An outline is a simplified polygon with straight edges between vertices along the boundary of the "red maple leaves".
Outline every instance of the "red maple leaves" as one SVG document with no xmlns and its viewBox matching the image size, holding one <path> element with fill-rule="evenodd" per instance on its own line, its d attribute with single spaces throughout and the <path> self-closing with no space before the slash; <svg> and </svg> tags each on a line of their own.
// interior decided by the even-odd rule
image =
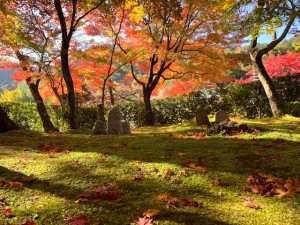
<svg viewBox="0 0 300 225">
<path fill-rule="evenodd" d="M 287 197 L 291 197 L 296 193 L 300 193 L 300 179 L 294 179 L 284 180 L 271 175 L 265 173 L 261 171 L 257 171 L 257 174 L 251 175 L 248 176 L 248 185 L 244 186 L 243 189 L 246 190 L 251 190 L 253 193 L 258 194 L 264 196 L 270 196 L 275 195 L 280 198 Z"/>
<path fill-rule="evenodd" d="M 300 53 L 290 53 L 290 52 L 285 55 L 270 56 L 263 61 L 265 67 L 270 77 L 283 77 L 289 75 L 293 75 L 299 73 L 300 73 Z M 254 78 L 253 76 L 254 72 L 253 67 L 247 74 L 251 76 L 250 77 L 245 79 L 235 81 L 236 84 L 243 84 L 253 82 Z"/>
</svg>

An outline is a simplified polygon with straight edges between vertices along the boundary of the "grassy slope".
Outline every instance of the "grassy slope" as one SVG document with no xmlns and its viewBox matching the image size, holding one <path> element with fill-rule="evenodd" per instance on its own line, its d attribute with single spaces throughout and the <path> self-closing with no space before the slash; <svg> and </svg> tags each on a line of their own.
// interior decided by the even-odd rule
<svg viewBox="0 0 300 225">
<path fill-rule="evenodd" d="M 161 210 L 160 215 L 156 216 L 155 224 L 297 224 L 300 220 L 300 195 L 290 198 L 280 199 L 276 197 L 262 197 L 242 190 L 243 185 L 247 184 L 247 174 L 259 169 L 285 179 L 299 177 L 300 161 L 300 118 L 286 117 L 280 119 L 273 119 L 257 121 L 251 120 L 243 121 L 264 131 L 260 134 L 243 134 L 233 137 L 208 137 L 199 140 L 191 139 L 183 139 L 171 137 L 169 133 L 179 133 L 198 132 L 203 131 L 204 127 L 196 127 L 192 121 L 183 125 L 174 126 L 136 129 L 133 135 L 113 136 L 95 136 L 84 134 L 41 134 L 30 132 L 18 131 L 0 134 L 0 178 L 9 181 L 33 174 L 38 178 L 31 182 L 19 181 L 25 185 L 23 190 L 0 188 L 0 199 L 4 197 L 6 206 L 12 209 L 14 217 L 10 218 L 0 215 L 0 224 L 13 223 L 20 223 L 37 215 L 36 224 L 67 224 L 64 220 L 65 214 L 70 214 L 74 216 L 81 214 L 86 216 L 92 224 L 131 224 L 144 212 L 151 208 Z M 122 198 L 121 202 L 103 200 L 91 201 L 84 204 L 75 203 L 79 196 L 93 187 L 105 185 L 112 182 Z M 187 196 L 192 200 L 203 203 L 203 207 L 197 208 L 193 207 L 165 208 L 166 203 L 157 201 L 156 196 L 165 193 L 177 198 Z M 208 174 L 199 174 L 188 168 L 189 177 L 175 175 L 184 168 L 183 162 L 187 160 L 193 161 L 198 157 L 203 158 Z M 40 144 L 50 143 L 61 149 L 69 149 L 70 153 L 56 153 L 52 157 L 41 151 Z M 257 210 L 244 206 L 241 196 L 252 197 L 263 209 Z M 135 175 L 143 173 L 138 169 L 143 167 L 150 171 L 155 166 L 159 171 L 145 175 L 145 179 L 134 181 L 130 179 Z M 174 172 L 176 179 L 163 179 L 164 171 L 169 168 Z M 220 185 L 212 185 L 211 182 L 216 179 L 221 179 Z M 177 156 L 175 152 L 185 152 L 187 156 Z M 271 141 L 275 138 L 284 139 L 284 142 Z M 41 197 L 33 201 L 29 198 L 36 195 Z M 241 213 L 243 217 L 236 216 L 237 212 Z M 211 160 L 215 156 L 219 160 Z"/>
</svg>

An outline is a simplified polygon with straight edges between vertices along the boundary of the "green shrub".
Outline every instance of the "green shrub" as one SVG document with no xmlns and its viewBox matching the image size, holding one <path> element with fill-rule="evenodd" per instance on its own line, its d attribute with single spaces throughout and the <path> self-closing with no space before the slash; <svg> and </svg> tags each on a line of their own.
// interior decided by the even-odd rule
<svg viewBox="0 0 300 225">
<path fill-rule="evenodd" d="M 289 114 L 294 116 L 296 117 L 300 117 L 300 101 L 295 101 L 291 102 L 288 102 L 286 105 L 286 111 L 290 113 Z"/>
<path fill-rule="evenodd" d="M 195 117 L 195 111 L 197 107 L 203 107 L 211 114 L 221 110 L 238 115 L 242 115 L 248 118 L 261 118 L 271 116 L 270 106 L 262 86 L 258 81 L 253 83 L 238 85 L 228 85 L 227 87 L 211 89 L 203 89 L 202 91 L 190 93 L 189 95 L 183 95 L 161 99 L 156 99 L 152 100 L 152 107 L 155 118 L 156 125 L 173 124 L 181 123 Z M 300 116 L 300 75 L 290 76 L 277 78 L 273 80 L 279 95 L 280 102 L 284 107 L 286 113 L 295 116 Z M 18 125 L 27 127 L 33 130 L 43 131 L 42 123 L 37 111 L 35 104 L 31 103 L 13 102 L 7 103 L 0 103 L 4 109 L 9 115 L 11 119 L 15 121 Z M 123 103 L 117 106 L 121 109 L 124 118 L 133 125 L 137 126 L 141 126 L 144 120 L 144 105 L 142 101 L 137 101 Z M 92 129 L 97 119 L 97 111 L 96 107 L 82 107 L 78 109 L 79 127 Z M 62 112 L 59 106 L 46 106 L 52 122 L 60 131 L 64 131 L 68 129 L 68 116 Z M 112 106 L 108 106 L 105 111 L 106 119 L 109 111 Z"/>
<path fill-rule="evenodd" d="M 247 118 L 259 118 L 268 117 L 272 115 L 270 109 L 268 101 L 262 86 L 259 81 L 247 84 L 235 85 L 231 85 L 227 86 L 226 90 L 223 94 L 223 98 L 230 104 L 231 112 L 236 115 L 241 115 Z"/>
<path fill-rule="evenodd" d="M 36 130 L 40 131 L 44 129 L 43 128 L 42 123 L 36 108 L 36 105 L 32 103 L 14 102 L 3 102 L 1 104 L 3 108 L 8 114 L 11 119 L 20 126 L 32 129 L 32 130 Z"/>
<path fill-rule="evenodd" d="M 2 102 L 0 103 L 3 108 L 8 114 L 11 119 L 20 126 L 23 127 L 30 128 L 28 129 L 39 131 L 43 131 L 43 127 L 42 122 L 37 110 L 36 105 L 37 104 L 25 102 Z M 59 106 L 51 105 L 46 105 L 47 111 L 54 126 L 58 128 L 61 131 L 68 129 L 68 124 L 67 117 L 64 115 Z"/>
<path fill-rule="evenodd" d="M 229 110 L 227 101 L 226 103 L 216 90 L 208 90 L 204 91 L 191 93 L 190 95 L 184 95 L 169 97 L 161 99 L 156 99 L 152 100 L 152 109 L 154 114 L 155 120 L 156 125 L 173 124 L 177 124 L 191 119 L 195 117 L 195 111 L 197 107 L 202 107 L 206 109 L 209 113 L 213 113 L 221 109 L 225 110 Z M 122 112 L 125 119 L 136 126 L 141 126 L 143 122 L 144 118 L 144 105 L 142 101 L 137 101 L 133 102 L 129 102 L 118 105 Z"/>
<path fill-rule="evenodd" d="M 230 103 L 231 112 L 238 115 L 242 115 L 248 118 L 261 118 L 268 117 L 272 115 L 270 108 L 269 103 L 264 90 L 260 82 L 256 81 L 251 83 L 246 84 L 234 85 L 229 85 L 223 90 L 219 92 L 226 102 Z M 297 103 L 292 102 L 300 102 L 300 74 L 297 75 L 282 77 L 277 77 L 273 79 L 274 84 L 278 94 L 279 99 L 279 103 L 284 107 L 285 113 L 295 116 L 299 116 L 298 108 L 296 107 Z"/>
</svg>

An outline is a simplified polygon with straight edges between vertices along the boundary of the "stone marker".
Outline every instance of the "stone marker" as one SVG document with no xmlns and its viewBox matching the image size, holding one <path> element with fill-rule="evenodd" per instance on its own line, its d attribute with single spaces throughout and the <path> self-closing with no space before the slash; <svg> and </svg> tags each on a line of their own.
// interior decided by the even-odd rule
<svg viewBox="0 0 300 225">
<path fill-rule="evenodd" d="M 229 119 L 227 114 L 226 111 L 222 110 L 221 110 L 217 112 L 215 116 L 215 121 L 216 123 L 220 123 L 221 122 Z"/>
<path fill-rule="evenodd" d="M 97 120 L 95 126 L 93 130 L 93 134 L 95 135 L 102 134 L 107 134 L 107 126 L 106 122 L 101 120 Z"/>
<path fill-rule="evenodd" d="M 122 115 L 118 107 L 115 107 L 109 112 L 108 117 L 108 129 L 107 133 L 110 134 L 123 134 L 123 126 L 121 121 Z"/>
<path fill-rule="evenodd" d="M 209 123 L 209 121 L 206 110 L 200 107 L 198 108 L 197 108 L 195 112 L 196 118 L 196 123 L 198 126 L 203 125 L 208 125 Z"/>
<path fill-rule="evenodd" d="M 122 121 L 123 130 L 123 134 L 131 134 L 131 131 L 129 122 L 125 122 L 127 121 L 123 122 Z"/>
</svg>

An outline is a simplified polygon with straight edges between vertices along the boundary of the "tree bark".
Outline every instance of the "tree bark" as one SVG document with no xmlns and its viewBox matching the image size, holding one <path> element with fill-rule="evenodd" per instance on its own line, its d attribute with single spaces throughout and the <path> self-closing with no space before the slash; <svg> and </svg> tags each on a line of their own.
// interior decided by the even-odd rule
<svg viewBox="0 0 300 225">
<path fill-rule="evenodd" d="M 115 99 L 114 98 L 113 91 L 112 87 L 109 87 L 109 91 L 110 97 L 111 105 L 115 105 Z"/>
<path fill-rule="evenodd" d="M 0 107 L 0 133 L 6 132 L 12 130 L 18 129 L 18 127 L 8 116 L 1 106 Z"/>
<path fill-rule="evenodd" d="M 258 34 L 253 34 L 250 46 L 250 57 L 258 77 L 263 86 L 264 89 L 269 102 L 272 113 L 275 117 L 284 115 L 282 106 L 280 105 L 277 92 L 272 81 L 263 64 L 262 57 L 275 48 L 280 42 L 282 42 L 288 33 L 297 16 L 296 13 L 291 13 L 288 20 L 286 25 L 281 35 L 278 38 L 276 32 L 273 32 L 272 41 L 264 47 L 260 49 L 258 47 Z M 264 0 L 257 1 L 258 7 L 264 7 L 268 2 Z M 257 26 L 263 26 L 260 24 L 256 24 Z"/>
<path fill-rule="evenodd" d="M 98 105 L 97 106 L 98 120 L 106 122 L 105 121 L 105 113 L 104 104 L 100 104 Z"/>
<path fill-rule="evenodd" d="M 152 110 L 151 101 L 151 97 L 152 91 L 145 87 L 143 89 L 143 97 L 145 109 L 145 114 L 144 123 L 143 125 L 149 126 L 153 126 L 155 124 L 154 115 Z"/>
<path fill-rule="evenodd" d="M 272 113 L 275 117 L 281 116 L 285 113 L 283 113 L 283 109 L 279 102 L 278 95 L 274 85 L 264 66 L 261 58 L 255 57 L 253 61 L 253 64 L 255 69 L 257 73 L 257 75 L 264 89 L 269 102 Z"/>
<path fill-rule="evenodd" d="M 70 43 L 73 33 L 75 30 L 75 25 L 76 7 L 77 1 L 73 3 L 72 21 L 71 23 L 69 33 L 68 30 L 66 20 L 62 7 L 61 2 L 60 0 L 55 0 L 54 3 L 60 23 L 61 27 L 62 41 L 61 49 L 60 53 L 61 57 L 61 66 L 63 77 L 65 81 L 67 88 L 68 109 L 69 123 L 71 129 L 77 129 L 78 127 L 77 114 L 76 103 L 76 99 L 73 80 L 71 74 L 69 66 L 69 51 Z"/>
<path fill-rule="evenodd" d="M 74 87 L 74 85 L 69 67 L 69 56 L 68 49 L 69 43 L 63 43 L 61 51 L 61 63 L 62 73 L 66 84 L 67 90 L 68 108 L 69 120 L 69 124 L 71 129 L 77 129 L 78 127 L 77 114 L 76 101 L 76 97 Z"/>
<path fill-rule="evenodd" d="M 78 17 L 78 8 L 79 0 L 74 0 L 70 1 L 72 4 L 72 10 L 70 14 L 65 16 L 64 14 L 64 10 L 62 6 L 61 0 L 54 0 L 54 4 L 57 14 L 61 27 L 62 42 L 61 51 L 61 65 L 63 77 L 65 81 L 67 88 L 68 107 L 70 129 L 77 129 L 78 127 L 77 113 L 76 102 L 76 96 L 74 88 L 74 85 L 69 66 L 69 49 L 71 40 L 74 33 L 80 21 L 93 11 L 99 8 L 106 0 L 100 0 L 97 5 L 86 12 L 82 15 Z M 70 23 L 68 28 L 67 19 L 70 18 Z"/>
<path fill-rule="evenodd" d="M 56 132 L 60 131 L 56 128 L 54 126 L 50 119 L 49 115 L 44 104 L 44 102 L 41 96 L 38 87 L 39 89 L 39 85 L 40 79 L 37 80 L 36 83 L 32 81 L 32 78 L 30 77 L 29 76 L 26 80 L 26 82 L 35 101 L 37 108 L 39 114 L 42 121 L 43 127 L 45 132 Z M 19 61 L 24 63 L 28 63 L 26 58 L 19 50 L 15 52 Z M 25 71 L 31 70 L 26 66 L 25 65 L 22 69 Z"/>
<path fill-rule="evenodd" d="M 38 79 L 37 83 L 33 83 L 31 80 L 31 77 L 30 77 L 26 79 L 27 84 L 35 101 L 37 109 L 43 124 L 44 132 L 56 132 L 60 131 L 56 128 L 54 126 L 50 119 L 49 115 L 47 111 L 43 100 L 39 92 L 38 87 L 39 81 Z"/>
</svg>

